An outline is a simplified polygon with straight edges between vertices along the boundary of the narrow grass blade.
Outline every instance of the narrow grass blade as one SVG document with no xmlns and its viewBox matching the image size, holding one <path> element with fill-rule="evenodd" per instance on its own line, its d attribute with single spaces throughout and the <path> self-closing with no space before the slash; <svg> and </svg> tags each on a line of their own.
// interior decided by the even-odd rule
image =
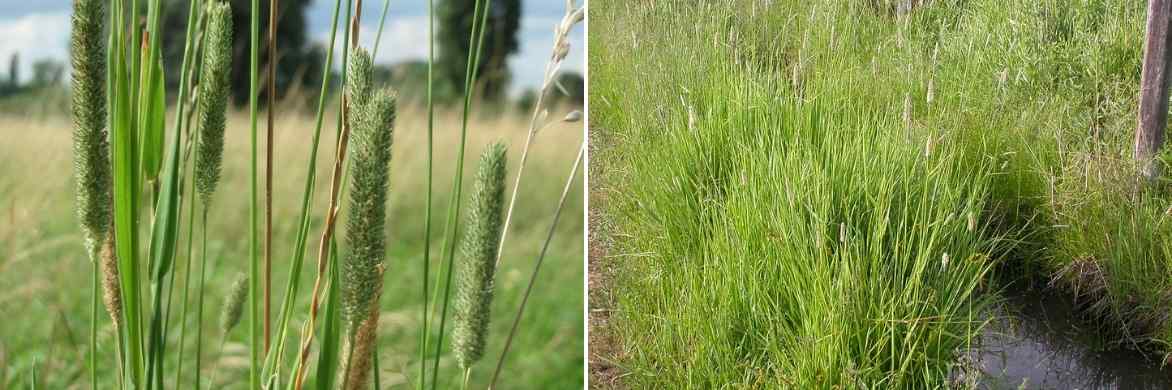
<svg viewBox="0 0 1172 390">
<path fill-rule="evenodd" d="M 166 102 L 165 98 L 166 94 L 163 79 L 162 58 L 156 58 L 149 75 L 142 76 L 152 78 L 143 85 L 147 89 L 144 93 L 144 98 L 140 100 L 140 106 L 141 118 L 139 126 L 142 137 L 141 157 L 143 174 L 148 182 L 155 183 L 161 167 L 164 149 L 164 138 Z"/>
<path fill-rule="evenodd" d="M 472 96 L 477 74 L 485 27 L 490 9 L 491 1 L 477 1 L 473 18 L 474 26 L 469 38 L 470 44 L 470 59 L 467 65 L 464 89 L 464 98 L 461 133 L 457 156 L 457 166 L 455 174 L 452 195 L 448 208 L 447 226 L 443 250 L 446 267 L 443 286 L 444 290 L 440 314 L 439 333 L 436 344 L 435 353 L 435 358 L 432 369 L 432 389 L 436 388 L 438 380 L 439 360 L 442 349 L 451 289 L 452 270 L 454 263 L 454 256 L 460 211 L 460 202 L 463 179 L 463 167 Z"/>
<path fill-rule="evenodd" d="M 172 138 L 162 179 L 158 205 L 155 212 L 155 221 L 150 244 L 154 294 L 154 313 L 151 323 L 152 341 L 148 360 L 154 363 L 148 371 L 155 370 L 157 385 L 162 388 L 162 360 L 166 357 L 165 348 L 166 344 L 162 326 L 164 309 L 162 302 L 164 282 L 173 265 L 179 225 L 179 212 L 182 208 L 182 201 L 179 195 L 179 169 L 180 137 L 177 135 Z"/>
<path fill-rule="evenodd" d="M 381 42 L 381 38 L 387 15 L 389 10 L 390 0 L 383 0 L 383 6 L 379 22 L 374 44 L 371 53 L 371 58 L 377 60 L 377 53 Z"/>
<path fill-rule="evenodd" d="M 420 337 L 418 390 L 423 390 L 426 383 L 427 350 L 429 345 L 428 340 L 430 336 L 429 321 L 430 317 L 429 296 L 431 230 L 432 220 L 434 145 L 434 126 L 435 110 L 433 96 L 435 49 L 435 36 L 434 25 L 435 17 L 434 0 L 428 0 L 428 38 L 427 87 L 427 163 L 426 167 L 427 185 L 425 205 L 425 224 L 423 242 L 422 271 L 422 282 L 421 328 Z"/>
<path fill-rule="evenodd" d="M 137 150 L 137 137 L 133 127 L 131 107 L 131 88 L 125 61 L 115 60 L 114 73 L 114 108 L 112 112 L 113 123 L 112 127 L 114 179 L 115 233 L 120 272 L 125 336 L 129 381 L 140 389 L 145 387 L 143 368 L 140 307 L 140 293 L 138 273 L 138 233 L 137 229 L 139 185 Z M 114 49 L 122 53 L 122 42 L 118 37 Z"/>
<path fill-rule="evenodd" d="M 250 152 L 249 232 L 249 283 L 250 287 L 249 324 L 250 329 L 249 378 L 250 388 L 255 389 L 260 388 L 260 360 L 262 356 L 261 323 L 260 302 L 261 298 L 258 224 L 257 151 L 257 108 L 259 56 L 259 0 L 252 0 L 250 15 L 250 57 L 249 74 L 250 86 L 249 90 Z"/>
<path fill-rule="evenodd" d="M 340 287 L 341 277 L 336 254 L 336 246 L 331 246 L 331 252 L 335 252 L 329 267 L 330 285 L 327 292 L 327 301 L 325 309 L 324 327 L 322 337 L 322 346 L 317 364 L 316 380 L 317 390 L 329 390 L 334 388 L 335 379 L 338 375 L 337 370 L 340 359 L 340 344 L 343 327 L 340 313 L 341 300 Z"/>
<path fill-rule="evenodd" d="M 176 105 L 176 114 L 174 118 L 176 138 L 186 134 L 187 151 L 180 168 L 181 172 L 188 172 L 187 167 L 198 143 L 195 137 L 196 132 L 190 131 L 184 132 L 184 113 L 187 102 L 187 96 L 192 80 L 187 76 L 193 62 L 196 32 L 202 18 L 201 8 L 197 6 L 197 1 L 189 4 L 183 57 L 180 75 L 180 83 Z M 186 185 L 188 189 L 189 206 L 187 230 L 187 248 L 183 273 L 184 277 L 182 296 L 180 303 L 180 336 L 179 340 L 174 384 L 175 388 L 180 388 L 183 366 L 185 358 L 184 352 L 186 339 L 187 305 L 190 291 L 192 252 L 194 233 L 195 208 L 196 208 L 194 183 L 186 183 L 181 181 L 180 188 Z M 194 169 L 188 171 L 194 173 Z"/>
</svg>

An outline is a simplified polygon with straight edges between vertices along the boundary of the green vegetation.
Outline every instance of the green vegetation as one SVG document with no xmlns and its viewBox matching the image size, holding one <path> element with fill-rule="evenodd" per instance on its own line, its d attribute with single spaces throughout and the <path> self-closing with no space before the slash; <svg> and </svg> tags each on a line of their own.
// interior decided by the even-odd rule
<svg viewBox="0 0 1172 390">
<path fill-rule="evenodd" d="M 413 321 L 445 320 L 459 220 L 464 149 L 519 141 L 525 121 L 512 116 L 486 120 L 472 104 L 477 74 L 469 67 L 462 112 L 437 111 L 429 103 L 425 122 L 417 110 L 404 116 L 393 91 L 372 83 L 372 60 L 358 41 L 361 1 L 334 2 L 334 34 L 341 29 L 343 79 L 340 90 L 328 88 L 335 40 L 331 38 L 313 121 L 295 112 L 277 120 L 270 110 L 265 149 L 259 148 L 260 0 L 252 0 L 248 12 L 248 111 L 227 111 L 233 61 L 233 10 L 226 1 L 188 2 L 181 66 L 163 66 L 160 27 L 164 1 L 79 0 L 73 20 L 73 158 L 63 117 L 0 118 L 4 126 L 29 130 L 20 142 L 2 144 L 0 191 L 7 220 L 0 243 L 11 250 L 0 265 L 4 286 L 15 286 L 0 298 L 0 308 L 37 313 L 0 328 L 1 386 L 120 388 L 146 389 L 223 387 L 353 389 L 429 382 L 415 367 L 431 366 L 432 388 L 489 384 L 489 372 L 457 373 L 443 325 L 431 332 Z M 497 301 L 486 301 L 481 310 L 523 314 L 537 273 L 528 266 L 544 262 L 554 231 L 563 235 L 553 255 L 566 269 L 544 275 L 539 317 L 529 316 L 521 344 L 528 356 L 510 359 L 508 383 L 571 388 L 581 383 L 581 304 L 565 306 L 580 296 L 580 249 L 581 219 L 558 225 L 566 193 L 554 204 L 559 189 L 577 186 L 576 164 L 566 177 L 567 151 L 581 150 L 572 125 L 560 125 L 567 135 L 536 156 L 553 167 L 536 170 L 514 193 L 531 205 L 556 204 L 555 213 L 541 207 L 518 208 L 517 238 L 508 242 L 490 239 L 494 254 L 511 247 L 517 255 L 501 268 Z M 426 255 L 434 237 L 418 233 L 430 225 L 431 191 L 414 190 L 437 174 L 453 179 L 453 191 L 434 194 L 450 204 L 440 272 L 430 276 L 411 267 L 437 261 Z M 308 162 L 306 176 L 263 170 L 266 193 L 264 230 L 260 223 L 260 155 L 271 168 L 275 150 L 293 150 L 310 145 L 309 154 L 282 153 L 279 167 Z M 483 330 L 488 350 L 508 351 L 516 334 L 514 325 Z M 318 156 L 323 116 L 336 114 L 332 156 Z M 315 267 L 301 271 L 311 232 L 320 230 Z M 174 108 L 167 109 L 164 72 L 180 80 Z M 485 17 L 468 37 L 474 59 L 482 46 Z M 277 313 L 271 314 L 273 282 L 287 291 Z M 276 281 L 270 268 L 274 248 L 279 272 L 288 267 L 288 277 Z M 391 175 L 393 128 L 397 151 L 393 154 L 406 175 Z M 204 315 L 205 297 L 221 312 L 219 320 Z M 89 325 L 89 341 L 72 333 L 79 324 Z M 428 174 L 410 174 L 426 154 Z M 441 287 L 445 295 L 428 306 L 418 291 L 437 297 Z M 333 162 L 326 173 L 316 167 L 321 157 Z M 75 219 L 67 206 L 70 197 L 78 199 Z M 444 163 L 431 170 L 433 148 Z M 86 258 L 90 273 L 73 271 Z M 340 105 L 325 109 L 333 96 L 342 96 Z M 434 127 L 459 130 L 431 136 Z M 36 267 L 17 266 L 26 259 L 38 260 Z M 485 0 L 476 1 L 478 11 L 487 16 Z M 329 186 L 316 186 L 318 177 L 330 177 Z M 499 182 L 506 180 L 502 151 Z M 582 13 L 571 1 L 566 14 Z M 73 161 L 74 173 L 57 160 Z M 434 292 L 423 288 L 435 276 Z M 99 313 L 103 302 L 112 321 Z M 277 33 L 267 31 L 271 48 Z M 268 93 L 270 109 L 279 102 Z M 299 208 L 299 219 L 285 218 Z"/>
<path fill-rule="evenodd" d="M 630 372 L 622 381 L 634 387 L 782 384 L 794 388 L 926 388 L 946 386 L 983 324 L 982 308 L 997 300 L 994 273 L 1023 274 L 1080 297 L 1081 309 L 1124 344 L 1167 353 L 1172 342 L 1172 251 L 1169 183 L 1139 186 L 1131 157 L 1146 12 L 1143 3 L 1106 0 L 1046 1 L 943 0 L 927 2 L 847 1 L 727 1 L 710 4 L 594 2 L 590 42 L 592 126 L 600 128 L 600 143 L 610 222 L 615 225 L 616 306 L 611 327 L 624 351 L 617 363 Z"/>
</svg>

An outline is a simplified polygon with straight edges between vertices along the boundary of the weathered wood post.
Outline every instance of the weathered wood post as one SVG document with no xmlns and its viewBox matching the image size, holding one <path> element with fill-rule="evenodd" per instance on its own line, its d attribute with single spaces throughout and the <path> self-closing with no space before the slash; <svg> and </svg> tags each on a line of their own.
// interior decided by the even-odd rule
<svg viewBox="0 0 1172 390">
<path fill-rule="evenodd" d="M 1134 156 L 1140 167 L 1140 175 L 1151 181 L 1160 176 L 1160 165 L 1154 158 L 1164 141 L 1164 132 L 1168 117 L 1169 81 L 1169 65 L 1172 61 L 1172 51 L 1170 47 L 1169 25 L 1172 20 L 1172 0 L 1149 0 L 1144 53 L 1141 77 L 1141 88 Z"/>
</svg>

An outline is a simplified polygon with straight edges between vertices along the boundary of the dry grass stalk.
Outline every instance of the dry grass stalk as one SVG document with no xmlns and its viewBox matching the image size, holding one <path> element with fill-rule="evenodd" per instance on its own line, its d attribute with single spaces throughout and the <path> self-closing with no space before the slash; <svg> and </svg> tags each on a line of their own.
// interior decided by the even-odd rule
<svg viewBox="0 0 1172 390">
<path fill-rule="evenodd" d="M 121 292 L 119 282 L 118 260 L 116 253 L 114 236 L 109 234 L 102 245 L 100 252 L 100 270 L 102 278 L 101 282 L 103 289 L 103 302 L 116 327 L 121 325 Z"/>
<path fill-rule="evenodd" d="M 516 200 L 520 182 L 528 159 L 528 155 L 536 134 L 555 121 L 548 121 L 548 109 L 545 105 L 545 97 L 551 92 L 555 78 L 570 50 L 569 35 L 575 25 L 583 21 L 585 17 L 585 9 L 581 7 L 575 7 L 573 0 L 566 0 L 566 12 L 559 24 L 554 28 L 554 42 L 551 56 L 546 65 L 541 88 L 532 113 L 529 129 L 521 157 L 501 233 L 495 265 L 499 266 Z"/>
<path fill-rule="evenodd" d="M 342 169 L 344 165 L 350 131 L 349 121 L 350 111 L 346 96 L 343 93 L 342 110 L 347 119 L 343 121 L 341 132 L 337 142 L 335 157 L 335 163 L 332 169 L 329 203 L 326 213 L 325 224 L 319 244 L 318 258 L 317 263 L 318 267 L 311 298 L 310 317 L 302 335 L 302 342 L 298 360 L 294 374 L 294 389 L 298 390 L 302 388 L 307 371 L 305 363 L 308 357 L 314 334 L 315 325 L 319 315 L 322 289 L 328 265 L 329 244 L 335 227 L 338 208 L 337 201 L 341 183 Z M 358 30 L 361 13 L 361 0 L 357 0 L 357 11 L 351 19 L 350 45 L 357 50 Z M 347 85 L 343 87 L 348 90 L 351 86 Z"/>
</svg>

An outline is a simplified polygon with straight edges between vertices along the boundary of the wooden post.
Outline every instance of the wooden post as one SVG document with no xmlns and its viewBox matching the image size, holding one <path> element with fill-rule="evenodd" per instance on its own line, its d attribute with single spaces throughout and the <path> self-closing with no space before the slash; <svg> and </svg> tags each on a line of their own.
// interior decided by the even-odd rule
<svg viewBox="0 0 1172 390">
<path fill-rule="evenodd" d="M 1157 178 L 1160 174 L 1160 167 L 1154 158 L 1164 141 L 1164 130 L 1168 119 L 1169 79 L 1169 65 L 1172 61 L 1172 51 L 1170 47 L 1169 25 L 1172 20 L 1172 0 L 1149 0 L 1147 23 L 1141 82 L 1140 100 L 1134 157 L 1140 165 L 1140 175 L 1149 180 Z"/>
</svg>

